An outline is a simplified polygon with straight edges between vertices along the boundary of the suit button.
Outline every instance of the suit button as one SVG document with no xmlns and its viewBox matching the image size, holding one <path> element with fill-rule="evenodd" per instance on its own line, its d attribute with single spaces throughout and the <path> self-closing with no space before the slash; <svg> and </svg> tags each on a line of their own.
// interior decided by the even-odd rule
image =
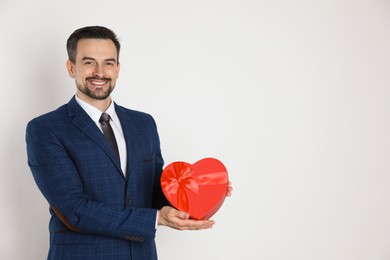
<svg viewBox="0 0 390 260">
<path fill-rule="evenodd" d="M 126 205 L 130 205 L 132 201 L 130 196 L 126 197 Z"/>
</svg>

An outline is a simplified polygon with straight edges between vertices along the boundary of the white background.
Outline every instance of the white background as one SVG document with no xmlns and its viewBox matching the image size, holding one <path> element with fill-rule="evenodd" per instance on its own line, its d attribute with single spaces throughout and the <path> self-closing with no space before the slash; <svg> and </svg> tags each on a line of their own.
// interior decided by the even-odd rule
<svg viewBox="0 0 390 260">
<path fill-rule="evenodd" d="M 78 0 L 58 1 L 41 0 L 29 1 L 0 0 L 0 45 L 1 107 L 2 116 L 0 132 L 1 171 L 0 194 L 0 259 L 45 259 L 48 247 L 48 205 L 36 187 L 27 165 L 24 136 L 26 123 L 34 117 L 54 109 L 67 102 L 75 92 L 74 81 L 68 77 L 65 67 L 66 56 L 65 41 L 75 29 L 88 25 L 104 25 L 114 30 L 122 41 L 121 75 L 113 95 L 116 102 L 127 107 L 151 113 L 158 123 L 165 163 L 182 160 L 192 163 L 209 156 L 221 159 L 228 169 L 235 191 L 214 217 L 216 224 L 213 230 L 182 232 L 161 228 L 156 232 L 160 259 L 197 259 L 336 260 L 390 260 L 390 2 L 386 0 L 206 0 L 82 1 Z"/>
</svg>

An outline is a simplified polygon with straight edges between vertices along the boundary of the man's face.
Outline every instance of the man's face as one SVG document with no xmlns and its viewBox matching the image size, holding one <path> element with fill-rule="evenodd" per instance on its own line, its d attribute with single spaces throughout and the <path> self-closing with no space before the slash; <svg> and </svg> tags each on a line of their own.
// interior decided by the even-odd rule
<svg viewBox="0 0 390 260">
<path fill-rule="evenodd" d="M 113 90 L 119 75 L 120 66 L 117 59 L 117 50 L 115 45 L 111 40 L 105 39 L 83 39 L 78 42 L 75 64 L 68 60 L 67 63 L 67 68 L 70 76 L 75 79 L 78 90 L 77 93 L 80 98 L 98 100 L 103 100 L 107 98 Z"/>
</svg>

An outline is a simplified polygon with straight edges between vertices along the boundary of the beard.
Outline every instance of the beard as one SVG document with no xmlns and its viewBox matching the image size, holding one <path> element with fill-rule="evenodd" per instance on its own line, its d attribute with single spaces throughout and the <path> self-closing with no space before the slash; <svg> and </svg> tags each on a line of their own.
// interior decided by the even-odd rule
<svg viewBox="0 0 390 260">
<path fill-rule="evenodd" d="M 102 78 L 90 77 L 85 79 L 87 83 L 84 85 L 81 84 L 76 81 L 76 85 L 79 91 L 86 95 L 87 96 L 93 99 L 99 100 L 103 100 L 109 97 L 113 90 L 115 86 L 116 85 L 112 85 L 112 83 L 111 79 L 107 78 Z M 108 81 L 109 86 L 107 90 L 104 91 L 103 88 L 95 88 L 95 90 L 93 91 L 89 89 L 87 85 L 89 80 L 104 80 Z"/>
</svg>

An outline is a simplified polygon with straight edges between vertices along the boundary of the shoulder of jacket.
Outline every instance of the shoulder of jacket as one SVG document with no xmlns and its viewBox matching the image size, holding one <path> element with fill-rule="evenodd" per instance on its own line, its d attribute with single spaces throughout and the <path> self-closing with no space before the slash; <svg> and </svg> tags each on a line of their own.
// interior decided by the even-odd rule
<svg viewBox="0 0 390 260">
<path fill-rule="evenodd" d="M 29 124 L 32 123 L 38 123 L 49 122 L 55 120 L 57 120 L 62 117 L 66 115 L 66 105 L 63 105 L 58 108 L 54 110 L 43 114 L 36 117 L 31 120 L 30 120 Z"/>
</svg>

